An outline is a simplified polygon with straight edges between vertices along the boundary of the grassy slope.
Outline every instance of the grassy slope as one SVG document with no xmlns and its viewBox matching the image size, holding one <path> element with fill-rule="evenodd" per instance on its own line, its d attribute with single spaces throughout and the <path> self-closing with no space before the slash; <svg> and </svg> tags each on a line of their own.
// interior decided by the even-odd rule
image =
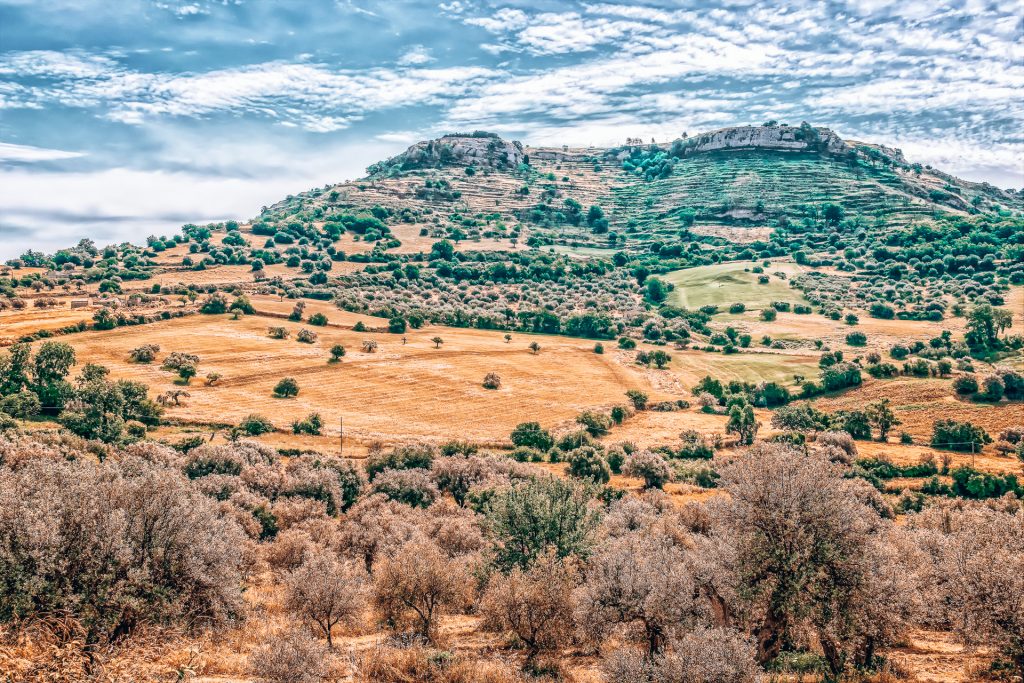
<svg viewBox="0 0 1024 683">
<path fill-rule="evenodd" d="M 751 262 L 732 262 L 675 271 L 667 274 L 663 278 L 677 287 L 670 295 L 672 303 L 693 309 L 706 305 L 717 305 L 726 309 L 731 303 L 742 302 L 749 309 L 762 309 L 774 301 L 784 301 L 794 303 L 804 303 L 803 294 L 789 286 L 788 280 L 782 280 L 771 274 L 781 268 L 772 266 L 765 269 L 770 278 L 769 284 L 758 284 L 759 275 L 752 272 L 745 272 L 755 264 Z"/>
</svg>

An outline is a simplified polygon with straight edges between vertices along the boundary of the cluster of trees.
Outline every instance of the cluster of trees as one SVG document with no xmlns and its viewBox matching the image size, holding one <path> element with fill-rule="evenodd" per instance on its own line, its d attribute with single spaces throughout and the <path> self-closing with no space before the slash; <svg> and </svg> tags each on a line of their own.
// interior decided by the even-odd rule
<svg viewBox="0 0 1024 683">
<path fill-rule="evenodd" d="M 616 496 L 594 483 L 555 478 L 500 456 L 484 455 L 464 443 L 373 451 L 363 471 L 341 459 L 309 454 L 284 460 L 268 447 L 244 440 L 223 446 L 188 444 L 176 449 L 150 442 L 109 450 L 98 464 L 87 442 L 43 434 L 0 438 L 0 577 L 7 588 L 0 623 L 58 611 L 81 624 L 93 655 L 150 623 L 219 626 L 259 616 L 247 610 L 242 588 L 265 579 L 282 588 L 282 607 L 293 627 L 257 648 L 249 664 L 266 680 L 286 681 L 290 672 L 323 672 L 339 634 L 362 631 L 370 624 L 418 637 L 429 652 L 447 615 L 475 612 L 484 628 L 519 644 L 526 671 L 549 670 L 566 649 L 602 652 L 601 665 L 611 680 L 700 680 L 754 683 L 766 668 L 802 655 L 832 678 L 877 666 L 879 652 L 914 627 L 951 628 L 966 639 L 990 645 L 1006 665 L 1020 672 L 1024 657 L 1019 640 L 1024 553 L 1019 502 L 998 507 L 942 502 L 895 526 L 875 490 L 829 456 L 835 444 L 804 451 L 782 443 L 756 445 L 719 468 L 719 485 L 728 493 L 708 503 L 678 506 L 658 491 Z M 658 461 L 636 455 L 632 466 L 657 480 Z M 547 444 L 543 430 L 527 425 L 517 431 L 533 445 Z M 368 671 L 387 652 L 377 650 L 359 662 Z"/>
</svg>

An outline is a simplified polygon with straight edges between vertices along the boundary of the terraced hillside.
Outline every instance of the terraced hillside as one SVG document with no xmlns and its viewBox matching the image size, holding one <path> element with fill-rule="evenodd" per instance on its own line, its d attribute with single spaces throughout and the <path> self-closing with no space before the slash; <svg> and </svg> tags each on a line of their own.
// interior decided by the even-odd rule
<svg viewBox="0 0 1024 683">
<path fill-rule="evenodd" d="M 674 236 L 683 225 L 714 232 L 738 228 L 764 229 L 821 217 L 825 206 L 835 204 L 842 215 L 874 227 L 899 227 L 932 220 L 936 215 L 962 215 L 1022 209 L 1021 195 L 958 179 L 940 171 L 906 161 L 899 150 L 840 139 L 833 131 L 804 125 L 726 129 L 665 144 L 631 145 L 615 148 L 533 148 L 485 134 L 446 137 L 412 146 L 408 151 L 371 167 L 367 178 L 317 189 L 289 198 L 266 209 L 261 218 L 275 220 L 307 219 L 381 206 L 400 214 L 404 221 L 423 226 L 433 237 L 527 239 L 532 235 L 536 244 L 574 244 L 646 249 L 649 240 Z M 606 223 L 595 224 L 583 215 L 591 205 L 601 207 Z"/>
</svg>

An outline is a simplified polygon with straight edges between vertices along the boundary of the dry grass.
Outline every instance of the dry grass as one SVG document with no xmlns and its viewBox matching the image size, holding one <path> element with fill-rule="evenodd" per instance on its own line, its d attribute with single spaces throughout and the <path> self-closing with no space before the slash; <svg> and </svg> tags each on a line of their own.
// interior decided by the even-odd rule
<svg viewBox="0 0 1024 683">
<path fill-rule="evenodd" d="M 869 380 L 860 388 L 837 396 L 820 399 L 816 403 L 817 407 L 829 411 L 862 409 L 868 403 L 888 398 L 891 402 L 891 406 L 903 424 L 893 432 L 908 431 L 914 438 L 915 442 L 927 444 L 930 440 L 934 421 L 941 419 L 951 419 L 970 422 L 984 428 L 994 437 L 1007 426 L 1024 423 L 1024 404 L 1004 402 L 998 404 L 976 403 L 956 397 L 949 380 L 900 378 L 891 380 Z M 991 446 L 987 446 L 983 452 L 990 454 L 995 453 Z"/>
<path fill-rule="evenodd" d="M 649 386 L 642 374 L 592 352 L 590 342 L 559 337 L 517 335 L 506 345 L 500 332 L 431 327 L 409 333 L 406 346 L 398 335 L 363 333 L 333 327 L 315 328 L 321 336 L 314 345 L 296 343 L 294 333 L 306 325 L 252 315 L 233 322 L 226 316 L 196 316 L 137 327 L 68 336 L 81 361 L 106 364 L 115 376 L 145 381 L 155 394 L 174 388 L 173 374 L 160 370 L 159 361 L 150 365 L 130 364 L 127 359 L 130 349 L 145 343 L 159 344 L 162 354 L 180 350 L 200 355 L 199 376 L 193 380 L 187 405 L 169 410 L 168 418 L 200 424 L 235 423 L 251 412 L 267 415 L 281 428 L 315 410 L 323 415 L 329 434 L 337 435 L 338 418 L 345 417 L 346 439 L 393 441 L 414 438 L 445 440 L 455 437 L 485 442 L 504 440 L 518 422 L 538 419 L 546 425 L 572 420 L 581 410 L 623 402 L 626 389 Z M 271 388 L 283 377 L 296 377 L 301 389 L 295 399 L 272 399 Z M 327 364 L 328 349 L 338 342 L 350 351 L 341 364 Z M 492 370 L 502 376 L 502 389 L 492 392 L 481 387 L 483 376 Z M 267 325 L 284 326 L 293 333 L 289 340 L 273 340 L 266 335 Z M 224 376 L 216 388 L 204 386 L 201 378 L 212 371 Z M 371 354 L 361 352 L 362 340 L 371 338 L 378 340 L 381 349 Z M 534 338 L 543 346 L 535 356 L 526 347 Z M 446 342 L 437 350 L 429 339 L 440 335 Z"/>
</svg>

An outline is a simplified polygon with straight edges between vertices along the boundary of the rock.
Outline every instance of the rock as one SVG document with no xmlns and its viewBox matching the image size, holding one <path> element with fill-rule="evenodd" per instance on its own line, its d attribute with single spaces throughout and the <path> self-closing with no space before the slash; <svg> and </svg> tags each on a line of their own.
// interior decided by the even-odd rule
<svg viewBox="0 0 1024 683">
<path fill-rule="evenodd" d="M 807 125 L 797 126 L 748 126 L 727 128 L 699 135 L 683 141 L 686 155 L 715 151 L 753 149 L 806 152 L 822 152 L 834 155 L 841 155 L 846 153 L 852 148 L 833 131 L 827 128 L 817 128 Z"/>
<path fill-rule="evenodd" d="M 417 142 L 401 154 L 368 167 L 369 176 L 420 168 L 435 168 L 445 166 L 464 166 L 485 167 L 497 170 L 514 169 L 526 159 L 521 143 L 517 141 L 508 142 L 494 134 L 476 133 L 469 135 L 447 135 L 433 140 Z"/>
</svg>

